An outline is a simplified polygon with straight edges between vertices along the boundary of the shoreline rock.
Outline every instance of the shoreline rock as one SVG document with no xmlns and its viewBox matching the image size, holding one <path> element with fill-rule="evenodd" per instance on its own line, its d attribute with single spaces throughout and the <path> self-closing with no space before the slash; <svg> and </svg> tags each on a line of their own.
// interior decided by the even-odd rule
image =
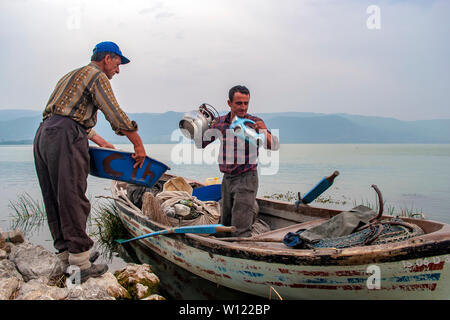
<svg viewBox="0 0 450 320">
<path fill-rule="evenodd" d="M 141 265 L 129 264 L 124 268 L 113 273 L 109 272 L 97 278 L 90 278 L 82 284 L 66 287 L 63 265 L 59 258 L 53 253 L 48 251 L 40 245 L 35 245 L 25 239 L 22 232 L 18 230 L 3 232 L 0 228 L 0 300 L 114 300 L 118 299 L 127 300 L 165 300 L 165 298 L 157 294 L 160 282 L 158 277 L 153 273 L 150 266 L 146 264 Z"/>
</svg>

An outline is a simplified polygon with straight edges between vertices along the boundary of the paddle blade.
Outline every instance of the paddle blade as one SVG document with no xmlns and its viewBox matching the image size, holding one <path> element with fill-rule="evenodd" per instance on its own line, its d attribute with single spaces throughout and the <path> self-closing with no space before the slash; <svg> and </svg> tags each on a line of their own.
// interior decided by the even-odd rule
<svg viewBox="0 0 450 320">
<path fill-rule="evenodd" d="M 313 201 L 325 191 L 333 184 L 335 177 L 339 175 L 339 171 L 335 171 L 331 176 L 323 178 L 317 185 L 306 194 L 305 195 L 302 200 L 303 203 L 307 204 Z"/>
<path fill-rule="evenodd" d="M 211 225 L 200 225 L 188 226 L 176 228 L 174 230 L 175 233 L 188 233 L 205 234 L 216 233 L 216 227 L 223 227 L 223 225 L 219 224 L 213 224 Z"/>
</svg>

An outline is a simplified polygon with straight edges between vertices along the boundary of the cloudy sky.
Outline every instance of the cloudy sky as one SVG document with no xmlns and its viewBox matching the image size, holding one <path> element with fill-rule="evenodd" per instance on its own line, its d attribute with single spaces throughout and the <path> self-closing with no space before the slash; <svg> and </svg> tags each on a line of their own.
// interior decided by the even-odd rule
<svg viewBox="0 0 450 320">
<path fill-rule="evenodd" d="M 450 0 L 399 1 L 327 0 L 306 1 L 296 0 L 144 0 L 71 1 L 41 0 L 0 0 L 0 109 L 23 108 L 42 110 L 57 81 L 68 71 L 89 63 L 91 52 L 97 42 L 108 40 L 117 42 L 131 63 L 121 67 L 121 73 L 111 81 L 120 105 L 128 112 L 190 111 L 206 101 L 221 110 L 226 110 L 227 90 L 235 84 L 245 84 L 252 93 L 249 112 L 272 112 L 289 111 L 356 114 L 398 118 L 404 120 L 450 118 Z"/>
</svg>

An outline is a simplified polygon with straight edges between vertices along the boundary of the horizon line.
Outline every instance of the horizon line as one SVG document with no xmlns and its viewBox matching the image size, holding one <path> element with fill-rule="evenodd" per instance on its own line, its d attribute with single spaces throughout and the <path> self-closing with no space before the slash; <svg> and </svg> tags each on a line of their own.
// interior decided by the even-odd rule
<svg viewBox="0 0 450 320">
<path fill-rule="evenodd" d="M 376 118 L 393 119 L 400 121 L 407 122 L 422 121 L 445 120 L 450 120 L 450 117 L 446 118 L 438 118 L 424 119 L 408 120 L 400 119 L 392 116 L 374 115 L 369 115 L 349 113 L 342 112 L 330 113 L 317 112 L 305 111 L 281 111 L 277 112 L 248 112 L 251 114 L 273 114 L 294 113 L 305 114 L 328 115 L 346 115 L 355 116 Z M 170 110 L 162 112 L 128 112 L 124 110 L 125 114 L 163 114 L 171 112 L 176 113 L 186 113 L 192 110 L 180 111 Z M 43 112 L 43 109 L 23 108 L 1 108 L 0 106 L 0 111 L 26 111 Z M 219 113 L 228 113 L 230 110 L 218 110 Z"/>
</svg>

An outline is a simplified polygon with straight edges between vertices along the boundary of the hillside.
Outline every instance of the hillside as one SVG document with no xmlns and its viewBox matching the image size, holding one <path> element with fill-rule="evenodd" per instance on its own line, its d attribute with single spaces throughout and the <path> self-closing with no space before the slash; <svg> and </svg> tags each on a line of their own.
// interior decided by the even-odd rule
<svg viewBox="0 0 450 320">
<path fill-rule="evenodd" d="M 450 119 L 425 120 L 417 121 L 402 121 L 397 119 L 343 114 L 329 114 L 290 112 L 282 113 L 254 113 L 265 121 L 268 128 L 273 129 L 279 129 L 280 143 L 450 143 Z M 21 143 L 31 143 L 41 120 L 41 112 L 28 110 L 0 110 L 0 143 L 4 144 Z M 139 132 L 144 142 L 149 144 L 168 143 L 175 143 L 179 141 L 171 141 L 172 134 L 178 127 L 178 123 L 184 114 L 180 112 L 166 112 L 164 113 L 130 113 L 129 117 L 137 122 L 139 126 Z M 97 132 L 112 143 L 128 143 L 127 139 L 114 134 L 109 124 L 104 118 L 102 113 L 98 111 L 98 123 L 95 128 Z"/>
</svg>

